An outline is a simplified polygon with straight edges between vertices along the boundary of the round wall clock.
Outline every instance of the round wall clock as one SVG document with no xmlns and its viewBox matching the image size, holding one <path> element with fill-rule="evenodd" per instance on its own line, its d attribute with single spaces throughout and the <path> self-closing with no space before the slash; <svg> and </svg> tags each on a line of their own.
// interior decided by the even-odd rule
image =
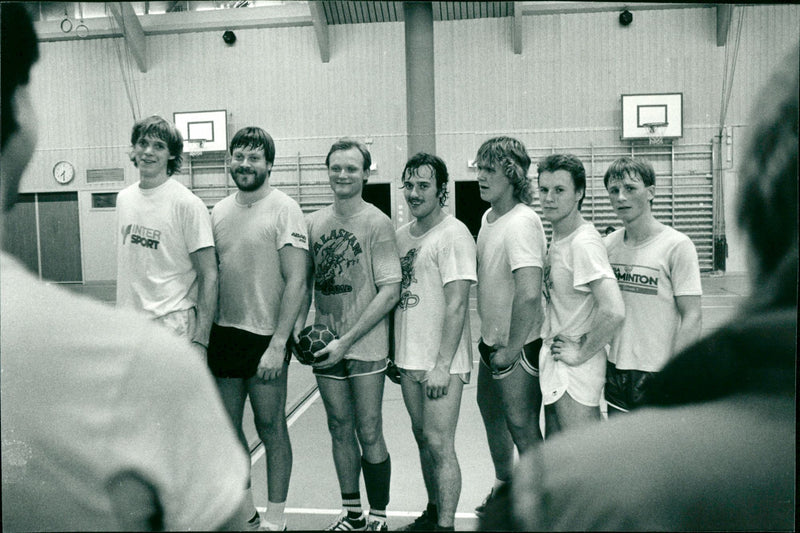
<svg viewBox="0 0 800 533">
<path fill-rule="evenodd" d="M 58 183 L 63 184 L 67 184 L 73 180 L 75 174 L 75 170 L 72 164 L 66 161 L 59 161 L 54 165 L 53 170 L 53 174 L 54 178 Z"/>
</svg>

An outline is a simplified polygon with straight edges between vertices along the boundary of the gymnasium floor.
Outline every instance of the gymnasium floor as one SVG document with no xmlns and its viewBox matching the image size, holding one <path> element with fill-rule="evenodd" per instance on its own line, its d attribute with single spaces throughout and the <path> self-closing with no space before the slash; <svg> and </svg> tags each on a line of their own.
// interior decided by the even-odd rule
<svg viewBox="0 0 800 533">
<path fill-rule="evenodd" d="M 340 497 L 331 455 L 323 405 L 317 393 L 311 369 L 292 360 L 289 370 L 287 412 L 294 457 L 292 477 L 287 502 L 287 523 L 290 530 L 321 529 L 334 520 L 340 509 Z M 420 472 L 419 459 L 400 391 L 400 387 L 387 380 L 384 399 L 384 434 L 392 459 L 392 476 L 391 499 L 388 512 L 389 530 L 399 528 L 413 520 L 424 508 L 427 500 Z M 473 510 L 481 501 L 493 482 L 493 473 L 487 444 L 476 401 L 476 366 L 474 366 L 472 382 L 465 387 L 456 439 L 456 445 L 462 472 L 462 491 L 455 522 L 456 530 L 474 530 L 478 524 Z M 704 294 L 702 298 L 703 330 L 706 334 L 719 327 L 732 316 L 748 290 L 747 278 L 741 274 L 702 277 Z M 253 491 L 260 511 L 266 504 L 266 473 L 263 449 L 258 443 L 249 406 L 245 415 L 245 432 L 251 445 Z M 75 291 L 87 293 L 105 301 L 113 301 L 113 287 L 75 286 Z M 470 307 L 473 340 L 477 342 L 479 327 L 474 289 Z M 362 502 L 366 507 L 366 493 L 362 482 Z"/>
</svg>

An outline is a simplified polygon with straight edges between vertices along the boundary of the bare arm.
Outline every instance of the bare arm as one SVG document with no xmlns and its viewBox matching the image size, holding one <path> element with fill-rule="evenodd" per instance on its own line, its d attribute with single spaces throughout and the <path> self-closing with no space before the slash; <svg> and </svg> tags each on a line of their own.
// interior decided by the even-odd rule
<svg viewBox="0 0 800 533">
<path fill-rule="evenodd" d="M 326 368 L 332 366 L 342 359 L 353 344 L 370 330 L 388 313 L 393 309 L 399 300 L 400 290 L 400 282 L 379 286 L 377 294 L 365 309 L 361 316 L 352 328 L 318 352 L 317 356 L 328 354 L 328 359 L 314 366 L 318 368 Z"/>
<path fill-rule="evenodd" d="M 306 264 L 305 268 L 306 276 L 306 288 L 303 301 L 297 316 L 293 333 L 295 341 L 298 341 L 299 332 L 304 328 L 311 308 L 314 282 L 313 261 L 309 252 L 306 256 Z"/>
<path fill-rule="evenodd" d="M 702 320 L 701 297 L 696 295 L 689 295 L 687 296 L 676 296 L 675 300 L 680 318 L 680 324 L 676 335 L 674 353 L 677 354 L 700 339 L 702 331 Z"/>
<path fill-rule="evenodd" d="M 513 363 L 521 351 L 528 336 L 532 330 L 540 328 L 543 320 L 541 309 L 541 299 L 542 269 L 538 267 L 524 267 L 513 271 L 514 285 L 514 294 L 508 340 L 506 346 L 501 347 L 492 355 L 491 364 L 496 369 L 506 368 Z"/>
<path fill-rule="evenodd" d="M 468 311 L 469 293 L 471 281 L 467 280 L 456 280 L 444 285 L 445 307 L 445 313 L 442 330 L 442 336 L 434 369 L 428 372 L 428 378 L 425 383 L 427 395 L 433 399 L 446 395 L 449 383 L 451 365 L 461 339 L 466 316 Z"/>
<path fill-rule="evenodd" d="M 213 246 L 202 248 L 190 253 L 190 258 L 198 279 L 198 293 L 196 325 L 191 341 L 207 348 L 212 324 L 218 300 L 218 275 L 216 254 Z"/>
<path fill-rule="evenodd" d="M 598 307 L 589 330 L 578 343 L 557 336 L 551 348 L 554 359 L 563 361 L 570 366 L 577 366 L 587 361 L 608 344 L 609 344 L 622 324 L 625 316 L 625 306 L 616 279 L 602 278 L 590 282 L 589 286 Z"/>
<path fill-rule="evenodd" d="M 262 356 L 257 369 L 257 375 L 264 381 L 276 378 L 282 373 L 286 344 L 295 327 L 297 317 L 306 299 L 307 282 L 306 278 L 308 255 L 305 250 L 288 245 L 281 248 L 278 252 L 280 262 L 281 274 L 285 281 L 278 314 L 278 322 L 273 333 L 269 346 Z"/>
</svg>

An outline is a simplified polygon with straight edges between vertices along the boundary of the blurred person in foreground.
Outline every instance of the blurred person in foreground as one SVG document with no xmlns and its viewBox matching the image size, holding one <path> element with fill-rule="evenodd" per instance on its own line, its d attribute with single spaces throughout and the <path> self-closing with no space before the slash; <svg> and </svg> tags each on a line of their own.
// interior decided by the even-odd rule
<svg viewBox="0 0 800 533">
<path fill-rule="evenodd" d="M 105 305 L 41 282 L 12 256 L 2 252 L 1 320 L 2 410 L 2 518 L 4 531 L 159 530 L 243 529 L 245 515 L 241 505 L 247 473 L 247 458 L 238 442 L 204 361 L 187 341 L 131 312 L 117 312 Z M 2 161 L 0 236 L 18 191 L 20 180 L 36 145 L 37 123 L 28 86 L 30 70 L 40 54 L 33 24 L 23 5 L 8 3 L 0 6 L 2 22 Z"/>
<path fill-rule="evenodd" d="M 737 218 L 749 240 L 751 255 L 752 294 L 737 316 L 717 331 L 677 355 L 649 384 L 645 393 L 647 409 L 553 439 L 523 457 L 514 476 L 513 499 L 516 527 L 525 530 L 793 530 L 795 513 L 796 427 L 795 393 L 798 253 L 798 53 L 796 47 L 769 83 L 758 104 L 750 144 L 740 170 L 742 182 Z"/>
</svg>

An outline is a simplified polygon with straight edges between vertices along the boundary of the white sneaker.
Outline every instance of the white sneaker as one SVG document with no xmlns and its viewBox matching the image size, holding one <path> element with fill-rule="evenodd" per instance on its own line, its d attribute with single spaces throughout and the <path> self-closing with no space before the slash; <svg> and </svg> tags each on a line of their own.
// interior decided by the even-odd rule
<svg viewBox="0 0 800 533">
<path fill-rule="evenodd" d="M 286 521 L 284 520 L 282 524 L 276 524 L 262 519 L 261 524 L 260 531 L 286 531 L 287 529 Z"/>
</svg>

